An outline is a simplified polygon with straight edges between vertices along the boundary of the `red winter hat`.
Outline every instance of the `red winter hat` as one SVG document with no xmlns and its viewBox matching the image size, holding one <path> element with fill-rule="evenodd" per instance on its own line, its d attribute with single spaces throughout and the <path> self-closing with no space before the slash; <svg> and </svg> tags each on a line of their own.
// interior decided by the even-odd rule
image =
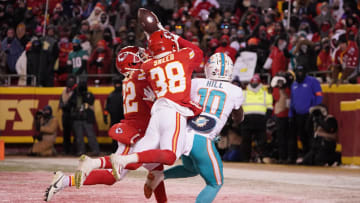
<svg viewBox="0 0 360 203">
<path fill-rule="evenodd" d="M 215 38 L 214 38 L 210 40 L 209 45 L 211 47 L 218 47 L 219 45 L 219 41 Z"/>
<path fill-rule="evenodd" d="M 224 40 L 228 41 L 226 42 L 229 43 L 230 41 L 230 39 L 228 35 L 224 35 L 221 37 L 221 41 Z"/>
<path fill-rule="evenodd" d="M 99 2 L 98 2 L 95 7 L 95 8 L 99 8 L 103 11 L 105 11 L 105 7 Z"/>
<path fill-rule="evenodd" d="M 260 83 L 261 81 L 259 74 L 254 74 L 254 75 L 251 80 L 250 83 Z"/>
<path fill-rule="evenodd" d="M 87 36 L 83 34 L 82 34 L 77 37 L 83 42 L 87 40 Z"/>
</svg>

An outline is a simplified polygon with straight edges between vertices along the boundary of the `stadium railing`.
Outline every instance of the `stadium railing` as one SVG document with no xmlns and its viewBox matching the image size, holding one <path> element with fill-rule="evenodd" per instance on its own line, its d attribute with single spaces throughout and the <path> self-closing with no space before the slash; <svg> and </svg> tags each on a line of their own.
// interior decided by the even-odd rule
<svg viewBox="0 0 360 203">
<path fill-rule="evenodd" d="M 0 74 L 0 86 L 11 86 L 13 85 L 18 86 L 18 83 L 16 83 L 20 80 L 24 80 L 25 84 L 25 85 L 22 86 L 36 86 L 37 80 L 36 76 L 34 75 L 28 75 L 10 74 Z M 26 82 L 28 79 L 29 77 L 31 80 L 30 85 L 27 85 Z"/>
</svg>

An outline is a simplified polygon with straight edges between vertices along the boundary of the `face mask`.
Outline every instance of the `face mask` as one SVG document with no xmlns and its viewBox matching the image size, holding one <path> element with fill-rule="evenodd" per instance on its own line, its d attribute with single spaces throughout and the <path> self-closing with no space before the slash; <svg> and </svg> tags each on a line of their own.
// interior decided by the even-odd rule
<svg viewBox="0 0 360 203">
<path fill-rule="evenodd" d="M 307 46 L 305 45 L 301 45 L 301 47 L 300 48 L 303 53 L 306 53 L 307 51 Z"/>
<path fill-rule="evenodd" d="M 106 34 L 105 36 L 104 34 L 104 40 L 107 41 L 111 41 L 112 37 L 111 39 L 111 35 Z"/>
<path fill-rule="evenodd" d="M 325 11 L 321 11 L 321 13 L 323 16 L 327 15 L 327 12 Z"/>
<path fill-rule="evenodd" d="M 99 53 L 101 53 L 105 51 L 105 49 L 103 48 L 98 48 L 95 50 Z"/>
<path fill-rule="evenodd" d="M 303 82 L 305 78 L 305 74 L 302 72 L 297 72 L 296 75 L 296 81 L 299 83 Z"/>
<path fill-rule="evenodd" d="M 222 42 L 221 45 L 222 47 L 226 47 L 227 46 L 227 42 Z"/>
<path fill-rule="evenodd" d="M 78 51 L 82 48 L 81 47 L 80 45 L 77 45 L 73 46 L 73 48 L 74 51 Z"/>
<path fill-rule="evenodd" d="M 75 85 L 75 81 L 72 79 L 66 81 L 66 86 L 67 88 L 71 88 Z"/>
<path fill-rule="evenodd" d="M 114 85 L 115 91 L 120 92 L 122 89 L 121 85 L 117 86 L 117 84 Z"/>
<path fill-rule="evenodd" d="M 257 88 L 259 84 L 257 83 L 250 83 L 250 85 L 253 89 Z"/>
</svg>

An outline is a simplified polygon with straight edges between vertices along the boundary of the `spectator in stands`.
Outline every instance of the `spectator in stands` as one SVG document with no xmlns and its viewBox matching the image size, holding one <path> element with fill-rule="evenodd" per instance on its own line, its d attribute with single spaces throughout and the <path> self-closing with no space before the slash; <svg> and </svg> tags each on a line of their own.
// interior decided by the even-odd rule
<svg viewBox="0 0 360 203">
<path fill-rule="evenodd" d="M 76 79 L 74 75 L 69 75 L 66 82 L 66 86 L 61 95 L 60 98 L 59 106 L 62 110 L 62 115 L 63 135 L 63 154 L 68 155 L 72 154 L 71 134 L 73 126 L 73 121 L 71 115 L 71 106 L 70 99 L 74 93 L 74 91 L 77 87 L 76 83 Z"/>
<path fill-rule="evenodd" d="M 110 121 L 111 119 L 110 126 L 120 122 L 124 118 L 123 107 L 122 86 L 122 77 L 118 76 L 113 79 L 114 89 L 107 98 L 104 111 L 103 119 L 105 124 L 108 124 L 108 117 L 110 114 Z M 117 148 L 117 141 L 113 139 L 112 144 L 112 151 L 115 152 Z"/>
<path fill-rule="evenodd" d="M 264 147 L 266 143 L 266 120 L 271 116 L 273 107 L 273 100 L 272 95 L 268 93 L 261 83 L 259 75 L 255 74 L 244 92 L 244 101 L 243 106 L 245 118 L 242 124 L 241 131 L 242 140 L 241 147 L 241 151 L 243 155 L 245 161 L 251 161 L 251 144 L 254 139 L 257 145 L 258 158 L 262 159 L 263 157 Z"/>
<path fill-rule="evenodd" d="M 343 82 L 344 81 L 348 81 L 348 79 L 352 77 L 352 74 L 356 74 L 356 68 L 358 67 L 359 61 L 359 52 L 358 47 L 354 40 L 354 33 L 352 30 L 349 34 L 350 38 L 350 40 L 348 40 L 346 34 L 341 35 L 339 38 L 339 46 L 338 44 L 339 49 L 335 52 L 335 58 L 333 76 L 331 84 L 336 83 L 338 84 Z M 342 80 L 338 81 L 338 75 L 341 71 L 342 73 L 341 79 Z"/>
<path fill-rule="evenodd" d="M 40 84 L 38 79 L 40 78 L 40 67 L 42 58 L 41 57 L 41 51 L 42 47 L 41 46 L 41 42 L 39 39 L 35 38 L 36 39 L 31 42 L 31 46 L 30 49 L 26 53 L 27 62 L 26 75 L 32 75 L 36 77 L 37 81 L 36 82 L 38 86 Z M 30 85 L 31 85 L 31 78 L 29 77 L 27 77 L 27 84 Z"/>
<path fill-rule="evenodd" d="M 223 35 L 220 40 L 220 47 L 218 47 L 215 51 L 215 53 L 217 53 L 221 52 L 227 54 L 232 60 L 234 64 L 236 57 L 236 50 L 234 48 L 230 47 L 230 39 L 228 35 Z"/>
<path fill-rule="evenodd" d="M 73 122 L 73 129 L 75 137 L 77 151 L 76 155 L 80 156 L 81 154 L 85 154 L 86 152 L 84 140 L 84 132 L 86 132 L 87 137 L 89 146 L 91 150 L 90 156 L 95 156 L 99 155 L 99 146 L 97 141 L 95 132 L 94 127 L 95 120 L 94 107 L 94 101 L 95 99 L 92 93 L 87 91 L 87 86 L 86 81 L 80 81 L 78 85 L 75 89 L 71 97 L 70 96 L 69 104 L 71 115 Z"/>
<path fill-rule="evenodd" d="M 112 60 L 112 52 L 110 48 L 106 45 L 106 41 L 104 40 L 100 40 L 97 44 L 92 53 L 90 57 L 89 62 L 88 73 L 91 74 L 109 74 L 110 72 L 110 68 Z M 95 80 L 101 80 L 101 84 L 102 83 L 106 80 L 103 78 L 95 78 Z M 94 82 L 89 82 L 92 83 Z"/>
<path fill-rule="evenodd" d="M 7 36 L 6 37 L 1 43 L 1 50 L 5 52 L 6 56 L 6 59 L 8 68 L 7 72 L 12 74 L 16 73 L 16 71 L 15 66 L 17 61 L 21 54 L 24 49 L 24 48 L 15 36 L 15 31 L 13 28 L 9 28 L 7 32 Z"/>
<path fill-rule="evenodd" d="M 321 40 L 321 50 L 317 57 L 317 66 L 319 71 L 325 71 L 330 70 L 332 63 L 332 61 L 330 53 L 330 42 L 328 38 L 326 37 Z M 326 75 L 324 75 L 322 77 L 324 83 L 326 80 Z"/>
<path fill-rule="evenodd" d="M 18 85 L 22 86 L 26 86 L 27 84 L 27 77 L 26 79 L 27 71 L 27 53 L 30 49 L 32 45 L 32 42 L 28 42 L 28 43 L 25 48 L 25 49 L 17 61 L 16 66 L 16 70 L 18 75 L 25 75 L 20 77 L 19 76 Z"/>
<path fill-rule="evenodd" d="M 311 41 L 304 38 L 300 38 L 300 39 L 296 45 L 295 49 L 293 53 L 295 56 L 296 66 L 301 66 L 305 68 L 306 73 L 313 71 L 317 71 L 318 70 L 316 64 L 316 56 L 317 56 L 315 52 L 313 43 Z"/>
<path fill-rule="evenodd" d="M 328 22 L 330 26 L 330 27 L 335 25 L 336 22 L 331 15 L 331 14 L 328 3 L 327 2 L 323 2 L 320 8 L 320 15 L 316 16 L 314 20 L 316 20 L 315 21 L 319 27 L 325 22 Z"/>
<path fill-rule="evenodd" d="M 285 72 L 287 69 L 290 55 L 289 54 L 287 48 L 288 45 L 286 36 L 282 35 L 278 37 L 279 38 L 275 41 L 275 45 L 272 48 L 272 50 L 264 65 L 264 69 L 269 70 L 270 68 L 271 72 L 271 76 L 273 77 L 279 72 Z"/>
<path fill-rule="evenodd" d="M 66 81 L 68 76 L 68 74 L 72 72 L 72 67 L 67 65 L 68 57 L 70 52 L 73 50 L 73 49 L 71 41 L 70 43 L 67 37 L 62 37 L 64 38 L 61 38 L 58 44 L 59 52 L 57 62 L 57 69 L 54 82 L 56 86 L 65 86 Z"/>
<path fill-rule="evenodd" d="M 311 165 L 324 166 L 325 164 L 329 166 L 333 165 L 336 162 L 340 163 L 340 156 L 336 152 L 336 142 L 337 138 L 338 126 L 336 118 L 328 113 L 326 105 L 318 105 L 310 108 L 310 117 L 312 126 L 314 130 L 313 134 L 314 138 L 311 149 L 304 157 L 302 164 L 307 165 Z"/>
<path fill-rule="evenodd" d="M 87 72 L 87 65 L 89 58 L 89 56 L 86 51 L 82 49 L 80 40 L 76 38 L 74 38 L 72 42 L 73 51 L 69 53 L 68 59 L 67 61 L 67 65 L 71 67 L 71 73 L 75 75 L 80 75 L 85 76 Z"/>
<path fill-rule="evenodd" d="M 5 51 L 1 49 L 1 42 L 0 44 L 0 75 L 8 73 L 7 72 L 7 63 L 6 59 L 7 57 Z M 2 85 L 6 82 L 6 78 L 0 77 L 0 85 Z"/>
<path fill-rule="evenodd" d="M 35 134 L 33 137 L 34 141 L 33 145 L 29 151 L 29 155 L 49 156 L 53 156 L 56 155 L 56 151 L 54 147 L 55 142 L 56 140 L 56 136 L 58 128 L 58 122 L 56 118 L 52 115 L 52 108 L 49 106 L 45 106 L 43 109 L 36 112 L 34 123 L 35 129 Z"/>
<path fill-rule="evenodd" d="M 54 68 L 59 51 L 58 49 L 56 36 L 55 35 L 55 28 L 53 25 L 49 25 L 47 29 L 47 34 L 45 37 L 41 38 L 42 46 L 41 53 L 41 57 L 42 59 L 40 63 L 40 78 L 38 78 L 40 85 L 45 87 L 49 87 L 54 85 Z"/>
<path fill-rule="evenodd" d="M 322 90 L 319 82 L 315 77 L 306 76 L 306 69 L 302 66 L 298 66 L 295 70 L 296 77 L 296 81 L 292 84 L 291 89 L 290 108 L 289 112 L 290 122 L 290 126 L 289 143 L 290 141 L 289 158 L 288 163 L 292 164 L 296 163 L 297 155 L 297 137 L 299 137 L 302 143 L 303 149 L 303 155 L 309 152 L 311 145 L 311 141 L 312 139 L 306 126 L 309 116 L 309 109 L 314 106 L 319 105 L 322 101 L 323 97 L 322 94 Z"/>
<path fill-rule="evenodd" d="M 91 27 L 96 24 L 99 24 L 101 21 L 101 16 L 105 11 L 105 7 L 101 4 L 103 3 L 98 2 L 95 7 L 91 13 L 91 14 L 87 20 L 89 23 L 90 27 Z"/>
</svg>

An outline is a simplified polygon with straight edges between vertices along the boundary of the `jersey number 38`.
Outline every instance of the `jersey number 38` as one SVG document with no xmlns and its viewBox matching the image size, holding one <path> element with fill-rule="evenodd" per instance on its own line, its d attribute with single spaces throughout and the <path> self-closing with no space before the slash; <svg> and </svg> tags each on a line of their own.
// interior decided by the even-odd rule
<svg viewBox="0 0 360 203">
<path fill-rule="evenodd" d="M 157 90 L 156 88 L 155 92 L 158 98 L 164 96 L 168 91 L 171 93 L 178 93 L 183 92 L 186 88 L 186 81 L 185 74 L 182 63 L 178 61 L 167 63 L 164 69 L 158 66 L 150 70 L 150 75 L 152 80 L 156 80 L 156 84 Z"/>
</svg>

